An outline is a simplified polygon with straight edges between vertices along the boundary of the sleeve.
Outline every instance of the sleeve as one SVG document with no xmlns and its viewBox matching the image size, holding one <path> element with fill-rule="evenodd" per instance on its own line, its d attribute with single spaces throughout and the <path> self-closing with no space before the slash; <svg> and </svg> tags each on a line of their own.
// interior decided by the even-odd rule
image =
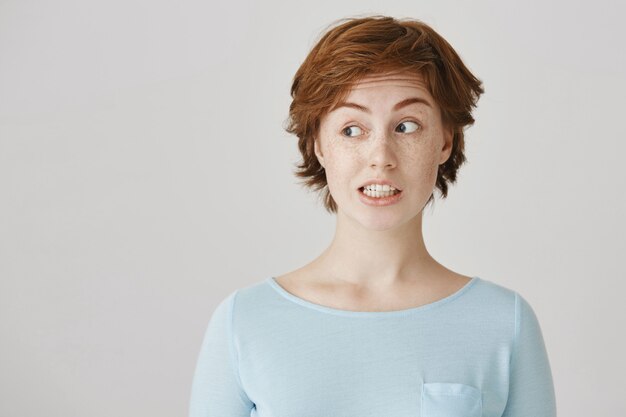
<svg viewBox="0 0 626 417">
<path fill-rule="evenodd" d="M 556 417 L 556 404 L 554 387 L 550 365 L 539 322 L 533 310 L 527 301 L 515 292 L 515 332 L 510 365 L 509 390 L 507 404 L 501 417 Z"/>
<path fill-rule="evenodd" d="M 189 411 L 189 417 L 250 417 L 254 404 L 247 396 L 242 388 L 238 372 L 237 357 L 232 341 L 232 317 L 234 303 L 237 291 L 234 291 L 217 306 L 211 317 L 202 342 L 196 365 L 192 383 Z"/>
</svg>

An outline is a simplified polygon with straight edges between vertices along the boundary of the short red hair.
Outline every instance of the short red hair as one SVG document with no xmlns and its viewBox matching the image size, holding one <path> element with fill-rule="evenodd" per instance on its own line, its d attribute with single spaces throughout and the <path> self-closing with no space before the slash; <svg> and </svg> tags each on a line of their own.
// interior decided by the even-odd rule
<svg viewBox="0 0 626 417">
<path fill-rule="evenodd" d="M 285 130 L 299 138 L 298 145 L 303 160 L 297 165 L 296 176 L 303 179 L 306 186 L 317 191 L 322 190 L 324 205 L 327 211 L 336 214 L 337 206 L 328 189 L 325 171 L 314 154 L 314 141 L 319 131 L 321 118 L 348 95 L 353 85 L 364 76 L 389 72 L 408 71 L 422 75 L 430 93 L 440 107 L 443 126 L 452 126 L 454 133 L 452 150 L 449 159 L 439 166 L 436 185 L 444 199 L 447 195 L 448 184 L 456 182 L 457 170 L 466 160 L 464 153 L 464 128 L 473 124 L 474 120 L 471 113 L 484 89 L 481 81 L 471 73 L 448 42 L 428 25 L 416 19 L 398 19 L 386 16 L 376 15 L 367 17 L 340 19 L 333 22 L 309 53 L 295 74 L 291 88 L 292 101 Z M 432 193 L 427 204 L 435 198 Z"/>
</svg>

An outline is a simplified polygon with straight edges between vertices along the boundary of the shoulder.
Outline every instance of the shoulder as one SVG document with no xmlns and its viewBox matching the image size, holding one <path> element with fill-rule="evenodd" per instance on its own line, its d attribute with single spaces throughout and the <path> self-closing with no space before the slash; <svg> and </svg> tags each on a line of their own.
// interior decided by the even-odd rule
<svg viewBox="0 0 626 417">
<path fill-rule="evenodd" d="M 518 326 L 521 319 L 530 316 L 534 316 L 532 308 L 527 300 L 518 291 L 495 282 L 489 279 L 479 278 L 473 283 L 473 287 L 466 298 L 466 302 L 465 309 L 470 310 L 477 316 L 483 320 L 488 320 L 493 323 L 499 322 L 507 326 Z"/>
<path fill-rule="evenodd" d="M 489 320 L 492 324 L 499 323 L 510 329 L 516 339 L 521 333 L 530 332 L 538 333 L 540 327 L 538 319 L 531 304 L 520 292 L 489 280 L 481 278 L 476 284 L 471 302 L 474 306 L 476 311 L 485 321 Z"/>
<path fill-rule="evenodd" d="M 477 277 L 476 288 L 476 296 L 478 299 L 487 300 L 491 302 L 494 302 L 499 305 L 505 305 L 509 306 L 515 303 L 515 298 L 518 293 L 514 290 L 489 279 Z"/>
<path fill-rule="evenodd" d="M 272 306 L 275 302 L 276 293 L 269 283 L 270 277 L 265 277 L 245 286 L 239 288 L 231 292 L 222 302 L 229 304 L 229 308 L 233 322 L 249 321 L 267 315 Z"/>
<path fill-rule="evenodd" d="M 219 299 L 211 315 L 211 321 L 217 322 L 227 323 L 232 321 L 235 315 L 244 315 L 257 307 L 261 308 L 260 304 L 271 295 L 267 290 L 267 283 L 264 281 L 261 281 L 242 287 L 234 289 Z"/>
<path fill-rule="evenodd" d="M 522 303 L 529 307 L 528 300 L 518 291 L 498 283 L 492 280 L 480 277 L 479 278 L 480 284 L 476 286 L 480 287 L 479 296 L 486 299 L 500 303 L 503 303 L 507 305 L 513 305 Z"/>
<path fill-rule="evenodd" d="M 483 300 L 491 303 L 495 303 L 495 306 L 500 306 L 512 311 L 516 314 L 528 314 L 534 312 L 528 300 L 518 291 L 484 278 L 480 278 L 480 283 L 478 293 L 478 297 Z"/>
</svg>

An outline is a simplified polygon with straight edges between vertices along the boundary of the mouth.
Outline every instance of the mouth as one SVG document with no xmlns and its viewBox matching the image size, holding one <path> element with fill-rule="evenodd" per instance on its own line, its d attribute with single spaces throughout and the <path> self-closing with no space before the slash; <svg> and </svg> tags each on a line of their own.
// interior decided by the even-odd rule
<svg viewBox="0 0 626 417">
<path fill-rule="evenodd" d="M 376 207 L 390 206 L 395 204 L 402 200 L 403 196 L 402 190 L 397 190 L 393 192 L 387 191 L 388 192 L 366 191 L 364 187 L 358 188 L 359 196 L 360 201 L 364 204 L 369 206 Z"/>
<path fill-rule="evenodd" d="M 368 196 L 376 198 L 381 198 L 391 196 L 398 195 L 402 193 L 402 190 L 398 189 L 397 189 L 393 192 L 388 191 L 386 192 L 381 192 L 377 194 L 375 193 L 377 192 L 370 192 Z M 361 193 L 365 195 L 365 187 L 361 187 L 357 190 Z M 379 195 L 379 197 L 376 197 L 376 195 Z"/>
</svg>

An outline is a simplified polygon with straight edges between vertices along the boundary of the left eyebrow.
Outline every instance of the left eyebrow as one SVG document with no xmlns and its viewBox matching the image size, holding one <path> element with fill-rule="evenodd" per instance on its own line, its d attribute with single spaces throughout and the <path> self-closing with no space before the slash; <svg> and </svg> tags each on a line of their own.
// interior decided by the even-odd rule
<svg viewBox="0 0 626 417">
<path fill-rule="evenodd" d="M 432 106 L 429 101 L 423 98 L 419 97 L 412 97 L 403 100 L 394 105 L 393 110 L 396 111 L 411 104 L 420 103 L 432 108 Z M 371 114 L 371 110 L 366 107 L 362 105 L 350 102 L 341 102 L 332 109 L 334 110 L 343 107 L 347 107 L 356 109 Z"/>
</svg>

